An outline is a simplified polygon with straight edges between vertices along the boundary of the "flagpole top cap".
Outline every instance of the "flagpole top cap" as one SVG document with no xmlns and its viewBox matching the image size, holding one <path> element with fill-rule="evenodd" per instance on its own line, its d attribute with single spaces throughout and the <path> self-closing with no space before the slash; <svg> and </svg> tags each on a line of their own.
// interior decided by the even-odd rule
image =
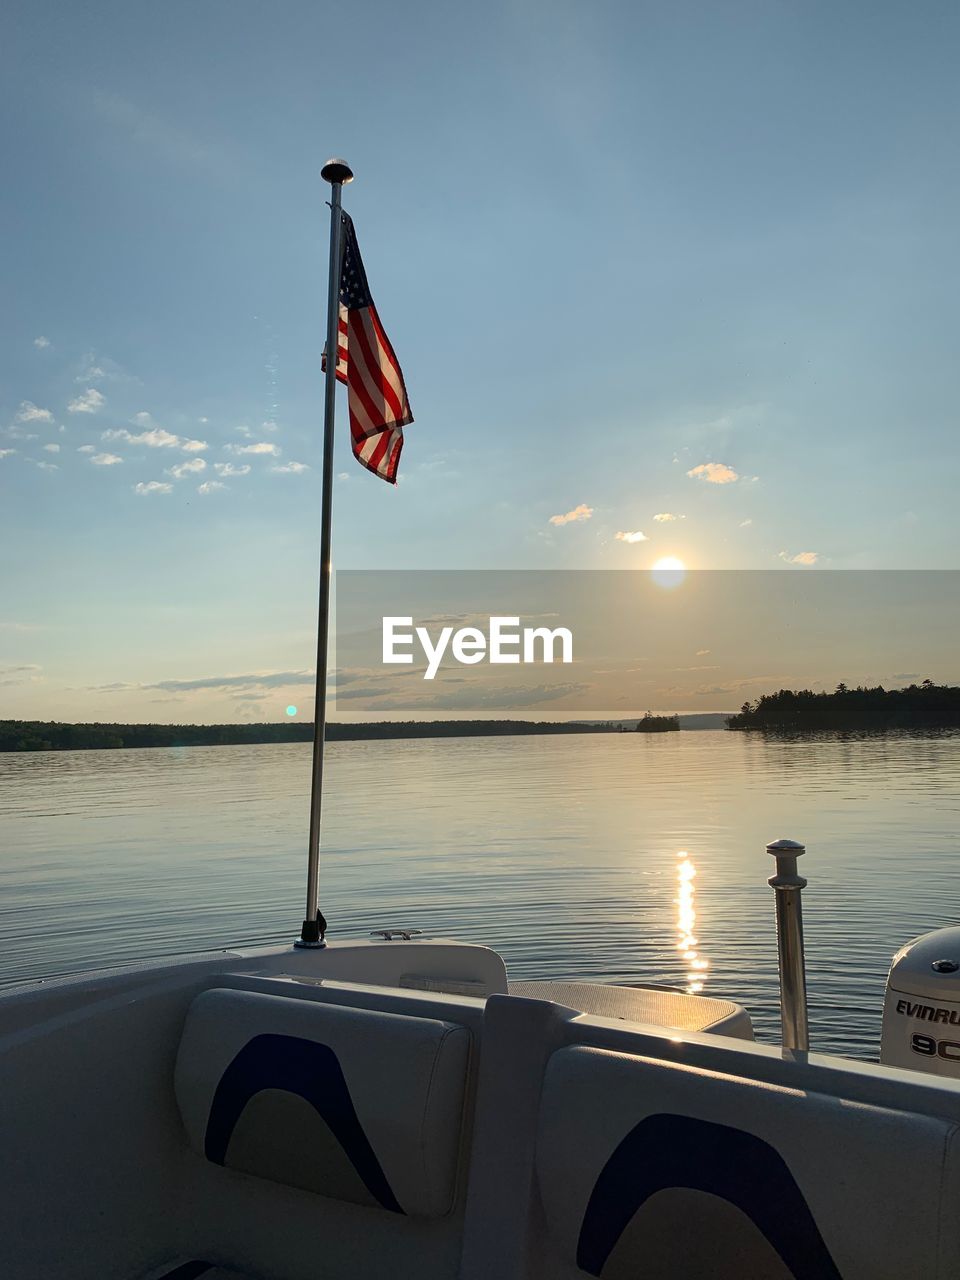
<svg viewBox="0 0 960 1280">
<path fill-rule="evenodd" d="M 354 176 L 352 169 L 342 158 L 331 158 L 326 162 L 321 170 L 321 177 L 332 184 L 345 184 L 351 182 Z"/>
</svg>

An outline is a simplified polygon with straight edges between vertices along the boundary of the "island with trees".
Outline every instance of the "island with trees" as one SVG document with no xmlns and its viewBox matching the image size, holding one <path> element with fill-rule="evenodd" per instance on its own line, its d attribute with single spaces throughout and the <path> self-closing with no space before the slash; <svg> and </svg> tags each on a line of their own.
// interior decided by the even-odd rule
<svg viewBox="0 0 960 1280">
<path fill-rule="evenodd" d="M 674 731 L 680 731 L 680 720 L 678 715 L 654 715 L 648 710 L 643 718 L 637 722 L 635 732 L 658 733 Z"/>
<path fill-rule="evenodd" d="M 727 719 L 727 728 L 737 730 L 800 731 L 882 731 L 919 729 L 924 730 L 960 727 L 960 687 L 939 685 L 926 678 L 922 683 L 891 690 L 879 686 L 872 688 L 861 686 L 851 688 L 841 682 L 833 692 L 795 691 L 783 689 L 743 704 L 739 713 Z"/>
</svg>

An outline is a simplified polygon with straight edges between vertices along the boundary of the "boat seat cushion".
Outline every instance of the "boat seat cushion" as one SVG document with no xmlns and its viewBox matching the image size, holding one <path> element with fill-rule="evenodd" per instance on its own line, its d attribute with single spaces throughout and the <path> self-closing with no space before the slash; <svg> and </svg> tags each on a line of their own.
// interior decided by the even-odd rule
<svg viewBox="0 0 960 1280">
<path fill-rule="evenodd" d="M 190 1007 L 180 1045 L 175 1074 L 176 1095 L 191 1146 L 215 1164 L 334 1198 L 419 1217 L 441 1217 L 451 1210 L 455 1197 L 470 1032 L 452 1023 L 249 992 L 215 989 L 199 994 Z"/>
<path fill-rule="evenodd" d="M 553 1053 L 546 1071 L 538 1125 L 536 1164 L 538 1185 L 553 1249 L 580 1273 L 614 1280 L 702 1275 L 760 1280 L 920 1280 L 960 1274 L 956 1206 L 960 1192 L 957 1127 L 950 1119 L 916 1115 L 600 1049 L 570 1046 Z"/>
</svg>

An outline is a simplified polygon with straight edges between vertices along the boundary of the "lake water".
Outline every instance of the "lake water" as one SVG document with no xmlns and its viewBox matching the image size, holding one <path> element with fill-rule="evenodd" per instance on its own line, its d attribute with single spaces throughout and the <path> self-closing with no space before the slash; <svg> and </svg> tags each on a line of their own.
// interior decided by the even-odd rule
<svg viewBox="0 0 960 1280">
<path fill-rule="evenodd" d="M 804 905 L 812 1047 L 856 1056 L 876 1057 L 884 979 L 893 951 L 920 932 L 960 921 L 960 734 L 776 740 L 739 732 L 685 732 L 659 735 L 486 738 L 339 743 L 329 745 L 320 898 L 334 938 L 392 924 L 490 945 L 504 955 L 510 976 L 663 983 L 740 1000 L 751 1012 L 759 1039 L 779 1038 L 776 942 L 767 840 L 784 835 L 806 842 Z M 303 913 L 310 747 L 297 745 L 0 755 L 0 984 L 183 951 L 292 940 Z"/>
</svg>

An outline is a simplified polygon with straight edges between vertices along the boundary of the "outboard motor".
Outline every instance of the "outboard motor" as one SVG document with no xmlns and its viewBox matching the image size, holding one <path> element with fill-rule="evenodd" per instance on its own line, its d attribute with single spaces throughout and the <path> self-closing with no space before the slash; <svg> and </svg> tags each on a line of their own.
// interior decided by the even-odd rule
<svg viewBox="0 0 960 1280">
<path fill-rule="evenodd" d="M 894 956 L 887 983 L 883 1016 L 880 1059 L 884 1065 L 908 1068 L 940 1076 L 960 1079 L 960 927 L 947 927 L 927 933 L 907 944 Z"/>
</svg>

